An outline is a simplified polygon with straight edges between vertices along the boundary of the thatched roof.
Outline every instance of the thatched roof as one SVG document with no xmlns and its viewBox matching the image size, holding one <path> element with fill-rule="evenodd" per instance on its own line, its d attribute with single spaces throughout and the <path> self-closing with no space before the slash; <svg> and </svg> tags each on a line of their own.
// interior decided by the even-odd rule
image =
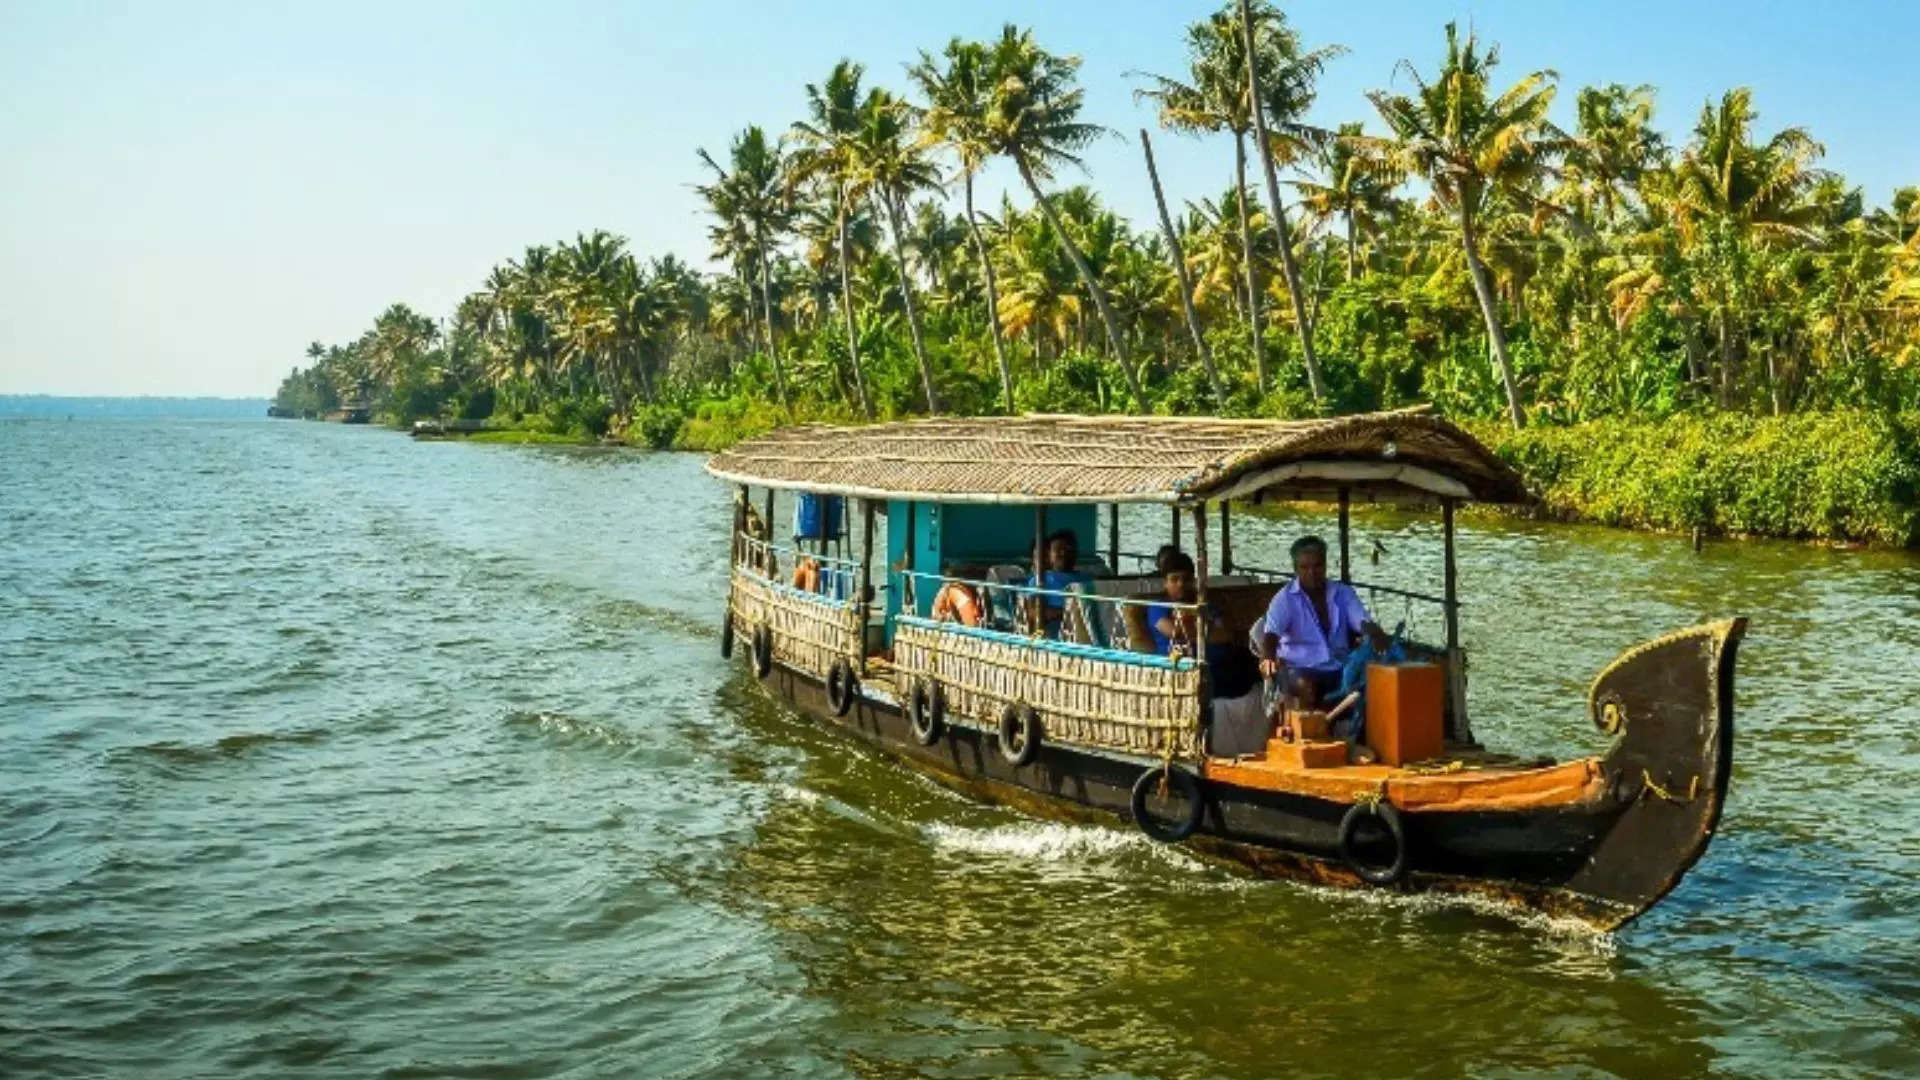
<svg viewBox="0 0 1920 1080">
<path fill-rule="evenodd" d="M 743 442 L 711 458 L 706 469 L 717 478 L 738 483 L 866 497 L 952 502 L 1071 503 L 1114 502 L 1188 503 L 1225 498 L 1320 498 L 1347 487 L 1363 498 L 1455 497 L 1494 502 L 1527 502 L 1521 478 L 1463 430 L 1435 416 L 1403 412 L 1293 421 L 1150 417 L 1033 415 L 1001 418 L 931 419 L 851 427 L 808 425 L 785 428 Z"/>
</svg>

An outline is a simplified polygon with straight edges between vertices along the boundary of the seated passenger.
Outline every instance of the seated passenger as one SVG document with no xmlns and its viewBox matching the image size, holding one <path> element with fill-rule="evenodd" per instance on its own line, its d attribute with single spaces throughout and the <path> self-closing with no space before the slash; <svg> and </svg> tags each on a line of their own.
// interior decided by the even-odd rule
<svg viewBox="0 0 1920 1080">
<path fill-rule="evenodd" d="M 791 581 L 792 587 L 807 592 L 819 592 L 821 579 L 821 568 L 818 560 L 811 556 L 801 556 L 796 564 Z"/>
<path fill-rule="evenodd" d="M 1055 592 L 1086 590 L 1091 584 L 1091 577 L 1076 570 L 1078 559 L 1077 539 L 1072 531 L 1063 529 L 1048 536 L 1045 545 L 1045 567 L 1038 575 L 1027 580 L 1027 585 Z M 1039 596 L 1039 622 L 1048 637 L 1058 638 L 1065 607 L 1064 598 L 1056 595 Z"/>
<path fill-rule="evenodd" d="M 1287 672 L 1289 684 L 1298 686 L 1303 680 L 1314 701 L 1328 701 L 1341 684 L 1343 666 L 1352 647 L 1365 634 L 1379 651 L 1385 649 L 1385 634 L 1370 618 L 1354 589 L 1347 583 L 1326 580 L 1326 544 L 1316 536 L 1303 536 L 1290 547 L 1296 577 L 1274 595 L 1263 621 L 1260 673 L 1270 679 Z"/>
<path fill-rule="evenodd" d="M 954 621 L 969 627 L 977 627 L 983 624 L 984 607 L 978 588 L 973 582 L 985 576 L 985 568 L 973 565 L 948 567 L 947 577 L 969 580 L 951 580 L 944 583 L 934 598 L 930 617 L 936 621 Z"/>
<path fill-rule="evenodd" d="M 1255 673 L 1249 657 L 1233 646 L 1218 610 L 1208 606 L 1192 609 L 1172 606 L 1195 604 L 1198 598 L 1198 580 L 1192 558 L 1176 550 L 1167 557 L 1163 585 L 1166 604 L 1151 604 L 1147 610 L 1147 625 L 1159 655 L 1172 655 L 1176 647 L 1183 655 L 1204 657 L 1212 671 L 1213 693 L 1216 698 L 1239 698 L 1253 689 Z"/>
<path fill-rule="evenodd" d="M 1168 573 L 1172 558 L 1184 556 L 1177 544 L 1169 543 L 1160 546 L 1156 554 L 1154 562 L 1154 572 L 1162 576 Z"/>
</svg>

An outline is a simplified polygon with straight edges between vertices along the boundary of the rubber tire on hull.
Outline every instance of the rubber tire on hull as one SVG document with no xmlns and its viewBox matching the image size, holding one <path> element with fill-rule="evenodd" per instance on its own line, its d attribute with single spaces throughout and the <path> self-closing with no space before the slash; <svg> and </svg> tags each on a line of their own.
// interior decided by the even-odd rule
<svg viewBox="0 0 1920 1080">
<path fill-rule="evenodd" d="M 850 664 L 844 658 L 834 661 L 827 674 L 825 688 L 828 704 L 835 717 L 844 717 L 851 709 L 856 697 L 856 681 Z"/>
<path fill-rule="evenodd" d="M 1190 772 L 1175 766 L 1150 768 L 1141 774 L 1132 787 L 1130 809 L 1135 822 L 1148 837 L 1163 843 L 1179 842 L 1189 836 L 1200 824 L 1204 809 L 1198 783 Z M 1147 811 L 1146 801 L 1159 785 L 1163 774 L 1171 788 L 1187 801 L 1188 810 L 1183 819 L 1171 826 L 1154 819 Z"/>
<path fill-rule="evenodd" d="M 1037 757 L 1042 739 L 1041 725 L 1037 713 L 1031 706 L 1008 704 L 1001 712 L 998 728 L 998 745 L 1003 758 L 1016 768 L 1028 765 Z"/>
<path fill-rule="evenodd" d="M 945 709 L 944 692 L 938 683 L 924 678 L 915 681 L 909 696 L 908 713 L 910 733 L 915 742 L 923 746 L 930 746 L 939 739 L 944 728 L 944 715 Z"/>
<path fill-rule="evenodd" d="M 1349 867 L 1366 882 L 1380 886 L 1394 885 L 1406 875 L 1409 861 L 1407 840 L 1399 812 L 1391 805 L 1383 801 L 1375 803 L 1357 803 L 1346 812 L 1339 826 L 1339 851 Z M 1394 843 L 1395 858 L 1385 867 L 1363 863 L 1355 849 L 1355 836 L 1360 822 L 1369 816 L 1379 816 Z"/>
<path fill-rule="evenodd" d="M 722 659 L 731 659 L 734 652 L 735 636 L 735 627 L 733 614 L 730 608 L 724 615 L 720 647 Z"/>
<path fill-rule="evenodd" d="M 770 676 L 773 668 L 773 644 L 771 627 L 761 624 L 754 629 L 752 640 L 752 654 L 753 670 L 756 677 L 764 680 Z"/>
</svg>

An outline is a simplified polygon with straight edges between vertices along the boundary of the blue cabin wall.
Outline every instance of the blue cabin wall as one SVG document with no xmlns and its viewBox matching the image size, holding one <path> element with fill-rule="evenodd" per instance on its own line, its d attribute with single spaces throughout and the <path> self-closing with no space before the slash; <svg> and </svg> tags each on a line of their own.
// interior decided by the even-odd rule
<svg viewBox="0 0 1920 1080">
<path fill-rule="evenodd" d="M 910 503 L 896 499 L 887 503 L 887 610 L 890 642 L 892 617 L 900 612 L 903 589 L 890 570 L 905 567 L 909 513 L 911 506 L 913 541 L 912 569 L 925 573 L 940 573 L 951 562 L 1012 563 L 1030 566 L 1034 544 L 1034 507 L 1030 505 Z M 1091 505 L 1048 506 L 1045 523 L 1048 534 L 1066 528 L 1074 533 L 1083 559 L 1096 553 L 1097 506 Z M 918 615 L 930 614 L 932 590 L 920 589 Z"/>
</svg>

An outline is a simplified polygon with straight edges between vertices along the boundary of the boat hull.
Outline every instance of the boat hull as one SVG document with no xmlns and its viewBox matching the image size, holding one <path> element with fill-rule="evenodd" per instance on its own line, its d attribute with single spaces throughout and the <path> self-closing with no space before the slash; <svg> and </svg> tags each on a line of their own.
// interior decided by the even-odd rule
<svg viewBox="0 0 1920 1080">
<path fill-rule="evenodd" d="M 1724 794 L 1731 733 L 1731 651 L 1743 625 L 1736 621 L 1690 631 L 1706 640 L 1705 655 L 1690 643 L 1629 673 L 1635 685 L 1673 694 L 1681 683 L 1724 690 L 1690 703 L 1664 698 L 1657 703 L 1671 723 L 1626 723 L 1589 794 L 1564 805 L 1505 809 L 1402 812 L 1409 871 L 1388 889 L 1473 895 L 1613 930 L 1665 896 L 1706 846 Z M 1044 744 L 1032 763 L 1016 767 L 1000 753 L 995 734 L 960 724 L 947 725 L 929 746 L 915 741 L 905 710 L 884 695 L 859 693 L 845 716 L 835 716 L 823 681 L 774 663 L 764 682 L 774 695 L 970 795 L 1045 816 L 1082 820 L 1131 819 L 1131 788 L 1153 761 L 1064 745 Z M 1240 863 L 1262 874 L 1334 885 L 1374 889 L 1340 855 L 1340 825 L 1352 802 L 1199 779 L 1204 815 L 1186 844 L 1198 852 Z M 1693 806 L 1651 795 L 1645 782 L 1625 774 L 1658 759 L 1661 775 L 1706 776 L 1707 789 L 1693 781 Z M 1707 675 L 1667 673 L 1667 665 L 1691 666 L 1705 662 Z M 1609 672 L 1648 648 L 1625 655 Z"/>
</svg>

